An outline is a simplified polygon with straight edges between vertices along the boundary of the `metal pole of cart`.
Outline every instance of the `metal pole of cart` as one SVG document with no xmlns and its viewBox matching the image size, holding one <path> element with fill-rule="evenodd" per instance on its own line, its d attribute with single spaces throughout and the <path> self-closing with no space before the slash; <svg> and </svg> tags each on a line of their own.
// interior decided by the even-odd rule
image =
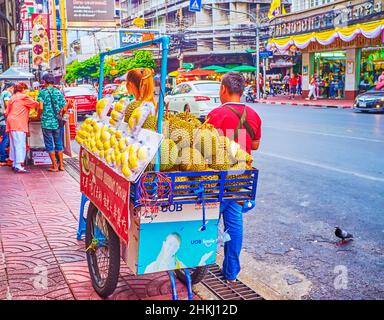
<svg viewBox="0 0 384 320">
<path fill-rule="evenodd" d="M 167 73 L 167 64 L 169 45 L 169 37 L 165 36 L 156 39 L 120 48 L 100 53 L 100 65 L 99 86 L 98 99 L 100 100 L 102 97 L 102 92 L 104 77 L 104 66 L 105 56 L 112 55 L 124 52 L 128 50 L 132 50 L 152 45 L 152 44 L 161 43 L 162 48 L 161 69 L 161 75 L 160 90 L 158 106 L 158 133 L 162 134 L 162 129 L 164 110 L 164 100 L 165 88 Z M 160 171 L 160 153 L 158 152 L 156 156 L 155 171 L 158 172 Z"/>
<path fill-rule="evenodd" d="M 161 77 L 160 88 L 158 108 L 158 133 L 162 135 L 162 130 L 164 110 L 165 87 L 166 83 L 167 71 L 167 64 L 169 45 L 169 37 L 162 37 L 162 50 L 161 69 L 160 67 L 161 73 Z M 157 152 L 155 166 L 155 171 L 158 172 L 160 171 L 160 152 Z"/>
</svg>

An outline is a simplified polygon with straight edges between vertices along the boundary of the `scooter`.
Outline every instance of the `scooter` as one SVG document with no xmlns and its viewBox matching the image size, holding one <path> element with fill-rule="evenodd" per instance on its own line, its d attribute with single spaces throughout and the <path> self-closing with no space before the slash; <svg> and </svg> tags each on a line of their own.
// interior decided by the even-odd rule
<svg viewBox="0 0 384 320">
<path fill-rule="evenodd" d="M 244 90 L 243 94 L 245 97 L 246 102 L 250 102 L 254 103 L 256 100 L 256 94 L 255 96 L 254 91 L 252 87 L 251 86 L 247 86 Z"/>
</svg>

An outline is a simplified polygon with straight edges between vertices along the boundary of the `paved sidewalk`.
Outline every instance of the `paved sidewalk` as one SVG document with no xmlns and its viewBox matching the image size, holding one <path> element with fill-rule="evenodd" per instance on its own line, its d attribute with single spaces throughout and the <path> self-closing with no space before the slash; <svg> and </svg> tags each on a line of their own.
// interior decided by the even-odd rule
<svg viewBox="0 0 384 320">
<path fill-rule="evenodd" d="M 77 241 L 76 237 L 80 199 L 79 185 L 67 172 L 53 173 L 46 172 L 46 168 L 32 168 L 30 174 L 15 174 L 8 168 L 2 167 L 0 171 L 0 200 L 2 204 L 0 214 L 0 299 L 58 299 L 62 300 L 71 299 L 101 299 L 92 288 L 85 256 L 84 241 Z M 132 300 L 143 299 L 172 300 L 170 283 L 167 273 L 160 273 L 136 277 L 129 270 L 122 261 L 118 286 L 115 292 L 107 299 L 120 300 Z M 187 299 L 186 287 L 179 282 L 177 284 L 179 299 Z"/>
<path fill-rule="evenodd" d="M 327 99 L 309 100 L 305 100 L 305 98 L 300 96 L 296 96 L 293 100 L 288 98 L 288 96 L 276 96 L 274 97 L 268 97 L 268 99 L 260 99 L 257 103 L 272 104 L 286 105 L 301 106 L 319 107 L 336 108 L 352 108 L 355 100 L 335 99 Z"/>
</svg>

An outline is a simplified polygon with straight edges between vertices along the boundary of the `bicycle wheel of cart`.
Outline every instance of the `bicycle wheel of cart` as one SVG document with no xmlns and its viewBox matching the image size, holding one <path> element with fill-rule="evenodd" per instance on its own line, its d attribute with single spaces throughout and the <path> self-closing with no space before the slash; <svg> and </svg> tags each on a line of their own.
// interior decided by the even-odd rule
<svg viewBox="0 0 384 320">
<path fill-rule="evenodd" d="M 208 270 L 208 266 L 201 266 L 203 267 L 198 267 L 189 269 L 191 277 L 192 284 L 196 284 L 202 281 L 205 276 L 206 275 Z M 183 269 L 179 269 L 181 270 L 174 270 L 175 273 L 177 277 L 181 282 L 186 283 L 186 277 L 185 273 Z"/>
<path fill-rule="evenodd" d="M 120 240 L 112 228 L 99 210 L 95 207 L 93 203 L 90 203 L 87 216 L 86 225 L 86 232 L 85 243 L 88 267 L 94 289 L 102 297 L 106 297 L 113 293 L 117 285 L 120 267 Z"/>
</svg>

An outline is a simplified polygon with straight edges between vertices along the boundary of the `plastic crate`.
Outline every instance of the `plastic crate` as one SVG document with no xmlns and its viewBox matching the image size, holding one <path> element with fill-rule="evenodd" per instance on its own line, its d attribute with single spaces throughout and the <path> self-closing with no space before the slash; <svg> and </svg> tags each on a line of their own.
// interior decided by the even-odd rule
<svg viewBox="0 0 384 320">
<path fill-rule="evenodd" d="M 169 178 L 171 183 L 163 183 L 164 187 L 164 192 L 168 196 L 163 199 L 156 199 L 156 205 L 161 206 L 170 205 L 176 203 L 186 204 L 197 203 L 204 201 L 206 203 L 232 201 L 255 201 L 258 177 L 258 169 L 251 169 L 243 171 L 215 171 L 193 172 L 161 172 Z M 145 177 L 147 182 L 144 182 L 145 190 L 148 195 L 153 195 L 161 185 L 155 179 L 157 173 L 149 172 Z M 135 207 L 141 206 L 144 196 L 141 191 L 139 186 L 141 185 L 143 177 L 134 186 L 132 192 Z M 177 178 L 188 178 L 188 181 L 176 182 Z M 212 180 L 207 178 L 215 175 L 218 179 Z"/>
</svg>

